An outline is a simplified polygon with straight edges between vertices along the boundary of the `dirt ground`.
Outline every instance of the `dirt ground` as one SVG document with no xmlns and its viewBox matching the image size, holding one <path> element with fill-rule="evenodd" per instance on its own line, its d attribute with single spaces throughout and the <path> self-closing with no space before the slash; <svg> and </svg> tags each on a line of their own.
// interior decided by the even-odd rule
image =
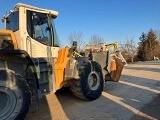
<svg viewBox="0 0 160 120">
<path fill-rule="evenodd" d="M 144 112 L 142 113 L 147 113 L 147 115 L 154 116 L 154 118 L 155 118 L 159 120 L 160 118 L 160 94 L 158 94 L 153 100 L 143 107 L 140 111 Z M 132 120 L 138 120 L 136 119 L 141 120 L 147 120 L 147 118 L 143 117 L 144 116 L 140 117 L 139 114 L 134 115 L 131 119 Z"/>
<path fill-rule="evenodd" d="M 127 66 L 123 69 L 122 75 L 118 83 L 114 82 L 108 82 L 106 83 L 104 91 L 99 99 L 90 102 L 81 100 L 72 95 L 70 91 L 66 89 L 62 91 L 60 91 L 55 94 L 50 94 L 43 98 L 40 102 L 40 108 L 36 112 L 32 113 L 31 112 L 27 114 L 26 120 L 143 120 L 156 120 L 160 119 L 160 61 L 152 61 L 148 62 L 139 62 L 135 64 L 131 64 Z"/>
</svg>

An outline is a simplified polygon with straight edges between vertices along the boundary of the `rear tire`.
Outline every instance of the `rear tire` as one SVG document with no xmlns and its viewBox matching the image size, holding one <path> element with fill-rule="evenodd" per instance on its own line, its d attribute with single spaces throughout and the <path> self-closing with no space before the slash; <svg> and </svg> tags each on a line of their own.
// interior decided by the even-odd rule
<svg viewBox="0 0 160 120">
<path fill-rule="evenodd" d="M 91 62 L 87 61 L 89 62 L 84 62 L 81 67 L 79 71 L 79 77 L 80 77 L 79 79 L 74 81 L 74 86 L 71 87 L 71 91 L 72 91 L 74 95 L 81 99 L 85 100 L 89 100 L 91 101 L 96 99 L 99 98 L 102 93 L 104 87 L 104 83 L 102 71 L 101 66 L 96 62 L 95 61 Z"/>
<path fill-rule="evenodd" d="M 27 112 L 28 112 L 30 104 L 31 104 L 31 93 L 29 89 L 29 87 L 26 82 L 20 75 L 16 75 L 13 71 L 9 70 L 0 70 L 0 119 L 5 120 L 23 120 L 25 117 Z"/>
</svg>

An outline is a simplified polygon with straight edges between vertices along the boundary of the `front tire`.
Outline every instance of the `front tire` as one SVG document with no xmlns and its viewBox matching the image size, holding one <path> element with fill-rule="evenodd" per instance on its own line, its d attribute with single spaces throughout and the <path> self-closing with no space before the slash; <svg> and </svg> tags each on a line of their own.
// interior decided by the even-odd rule
<svg viewBox="0 0 160 120">
<path fill-rule="evenodd" d="M 0 70 L 0 119 L 5 120 L 23 120 L 25 117 L 27 112 L 28 112 L 30 104 L 31 104 L 31 93 L 29 89 L 29 87 L 25 80 L 19 75 L 16 75 L 13 71 L 9 70 Z"/>
<path fill-rule="evenodd" d="M 97 62 L 93 61 L 92 62 L 86 61 L 88 62 L 84 62 L 81 67 L 79 71 L 79 77 L 80 77 L 79 79 L 74 81 L 74 86 L 71 87 L 71 91 L 72 91 L 74 95 L 81 99 L 85 100 L 89 100 L 91 101 L 96 99 L 99 98 L 103 90 L 104 84 L 103 76 L 101 67 Z"/>
</svg>

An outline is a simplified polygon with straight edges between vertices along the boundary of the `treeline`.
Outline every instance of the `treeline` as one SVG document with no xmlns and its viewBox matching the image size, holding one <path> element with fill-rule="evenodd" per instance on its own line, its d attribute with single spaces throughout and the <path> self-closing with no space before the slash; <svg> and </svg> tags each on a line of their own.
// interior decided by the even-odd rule
<svg viewBox="0 0 160 120">
<path fill-rule="evenodd" d="M 159 57 L 160 59 L 160 40 L 158 34 L 157 35 L 155 30 L 154 32 L 151 28 L 148 33 L 145 33 L 143 32 L 139 39 L 140 40 L 137 53 L 137 56 L 136 56 L 138 60 L 145 61 L 149 61 L 154 59 L 154 57 Z"/>
<path fill-rule="evenodd" d="M 141 36 L 139 38 L 138 47 L 134 41 L 134 38 L 130 39 L 127 39 L 126 42 L 120 45 L 120 50 L 122 54 L 126 60 L 127 62 L 142 61 L 149 61 L 154 60 L 155 57 L 160 58 L 160 33 L 159 31 L 155 31 L 151 29 L 146 33 L 143 32 Z"/>
<path fill-rule="evenodd" d="M 138 46 L 136 42 L 135 44 L 134 37 L 130 38 L 126 38 L 126 41 L 122 43 L 119 44 L 118 50 L 121 51 L 122 55 L 123 55 L 127 62 L 142 61 L 147 61 L 154 60 L 154 57 L 156 57 L 160 58 L 160 31 L 155 31 L 151 29 L 146 33 L 143 32 L 141 36 L 139 37 L 139 41 Z M 95 34 L 91 35 L 90 40 L 88 42 L 83 40 L 82 37 L 82 32 L 77 32 L 75 31 L 69 35 L 68 38 L 68 42 L 71 46 L 73 41 L 77 41 L 78 43 L 78 50 L 82 50 L 86 44 L 95 44 L 104 43 L 104 41 L 103 37 L 102 39 L 98 34 Z M 111 44 L 109 43 L 105 43 L 106 44 Z M 116 40 L 115 42 L 117 42 Z"/>
</svg>

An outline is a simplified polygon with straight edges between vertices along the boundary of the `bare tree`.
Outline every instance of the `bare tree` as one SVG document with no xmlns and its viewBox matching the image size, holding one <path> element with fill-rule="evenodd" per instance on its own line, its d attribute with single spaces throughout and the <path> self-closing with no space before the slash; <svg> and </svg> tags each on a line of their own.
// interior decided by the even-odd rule
<svg viewBox="0 0 160 120">
<path fill-rule="evenodd" d="M 104 43 L 103 37 L 102 39 L 99 35 L 95 34 L 93 35 L 92 35 L 90 39 L 89 44 L 93 44 L 98 45 L 101 43 Z"/>
<path fill-rule="evenodd" d="M 77 45 L 78 43 L 77 48 L 79 50 L 81 50 L 83 48 L 85 43 L 82 39 L 82 32 L 78 31 L 78 32 L 75 31 L 71 33 L 68 37 L 68 41 L 70 46 L 72 46 L 73 41 L 77 41 Z"/>
<path fill-rule="evenodd" d="M 126 42 L 122 44 L 121 43 L 119 48 L 121 49 L 122 54 L 124 54 L 124 56 L 130 57 L 128 59 L 130 59 L 132 63 L 134 62 L 134 58 L 137 52 L 136 42 L 135 44 L 134 40 L 134 37 L 133 37 L 130 39 L 126 38 Z M 126 59 L 128 58 L 124 58 Z"/>
</svg>

